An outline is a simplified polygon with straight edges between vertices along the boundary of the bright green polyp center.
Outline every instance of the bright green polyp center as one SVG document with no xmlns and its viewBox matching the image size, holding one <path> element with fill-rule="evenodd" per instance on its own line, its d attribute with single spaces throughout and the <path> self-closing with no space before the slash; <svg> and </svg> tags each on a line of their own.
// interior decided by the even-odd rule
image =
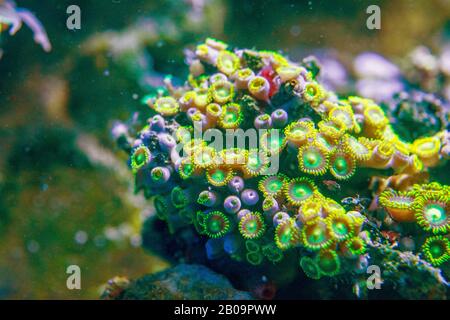
<svg viewBox="0 0 450 320">
<path fill-rule="evenodd" d="M 341 175 L 345 175 L 348 171 L 348 165 L 346 160 L 344 159 L 346 158 L 338 157 L 334 162 L 334 169 L 336 172 L 337 173 Z"/>
<path fill-rule="evenodd" d="M 216 170 L 211 176 L 213 180 L 218 181 L 223 181 L 225 178 L 225 172 L 224 172 L 221 170 Z"/>
<path fill-rule="evenodd" d="M 144 152 L 142 151 L 138 153 L 137 153 L 134 158 L 136 164 L 139 166 L 145 163 L 146 159 L 146 156 Z"/>
<path fill-rule="evenodd" d="M 308 151 L 310 152 L 306 152 L 303 157 L 304 163 L 307 168 L 312 168 L 312 169 L 320 167 L 320 166 L 322 162 L 322 158 L 319 153 L 312 151 Z"/>
<path fill-rule="evenodd" d="M 441 243 L 433 243 L 431 247 L 430 248 L 430 254 L 434 257 L 432 258 L 437 258 L 441 257 L 444 253 L 444 250 L 440 244 Z"/>
<path fill-rule="evenodd" d="M 425 216 L 427 220 L 428 221 L 433 224 L 438 225 L 445 222 L 447 218 L 446 215 L 444 208 L 437 204 L 432 204 L 425 207 Z"/>
<path fill-rule="evenodd" d="M 268 191 L 272 192 L 274 193 L 279 191 L 282 187 L 283 183 L 281 181 L 277 180 L 273 180 L 268 183 Z"/>
<path fill-rule="evenodd" d="M 305 199 L 311 195 L 313 191 L 312 190 L 310 187 L 305 184 L 296 184 L 298 185 L 294 185 L 291 189 L 291 194 L 294 198 L 299 199 Z"/>
<path fill-rule="evenodd" d="M 156 169 L 154 170 L 153 170 L 152 174 L 152 178 L 154 181 L 158 181 L 163 177 L 163 173 L 161 169 Z"/>
<path fill-rule="evenodd" d="M 208 231 L 209 233 L 217 235 L 223 232 L 224 232 L 227 227 L 227 223 L 226 218 L 222 216 L 219 214 L 213 214 L 208 217 L 207 218 L 206 224 L 205 224 Z"/>
<path fill-rule="evenodd" d="M 333 224 L 333 229 L 336 234 L 340 235 L 344 235 L 348 233 L 348 229 L 344 222 L 337 222 Z"/>
<path fill-rule="evenodd" d="M 309 86 L 307 89 L 307 94 L 312 97 L 316 95 L 317 93 L 317 91 L 315 87 L 313 86 Z"/>
<path fill-rule="evenodd" d="M 252 234 L 256 233 L 258 229 L 258 225 L 256 221 L 253 220 L 248 222 L 245 225 L 245 230 L 250 233 Z"/>
<path fill-rule="evenodd" d="M 192 173 L 193 169 L 193 165 L 191 164 L 186 164 L 183 166 L 183 170 L 184 174 L 188 175 Z"/>
<path fill-rule="evenodd" d="M 280 237 L 279 238 L 280 242 L 286 244 L 290 242 L 292 237 L 292 233 L 290 229 L 288 228 L 282 232 Z"/>
<path fill-rule="evenodd" d="M 325 234 L 321 228 L 317 227 L 311 233 L 308 238 L 308 242 L 315 244 L 319 244 L 325 241 L 326 237 L 325 238 Z"/>
<path fill-rule="evenodd" d="M 229 123 L 234 123 L 237 119 L 237 115 L 235 113 L 231 112 L 227 112 L 225 116 L 225 121 Z"/>
<path fill-rule="evenodd" d="M 216 233 L 220 232 L 221 230 L 221 224 L 219 220 L 215 219 L 211 219 L 208 224 L 208 228 L 211 232 Z"/>
</svg>

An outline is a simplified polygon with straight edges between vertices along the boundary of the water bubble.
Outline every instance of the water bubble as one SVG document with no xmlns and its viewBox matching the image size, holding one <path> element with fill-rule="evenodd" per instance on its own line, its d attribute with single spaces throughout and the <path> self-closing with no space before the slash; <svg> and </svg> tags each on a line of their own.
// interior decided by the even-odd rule
<svg viewBox="0 0 450 320">
<path fill-rule="evenodd" d="M 37 253 L 40 249 L 40 245 L 37 241 L 33 240 L 30 240 L 27 245 L 27 248 L 30 253 Z"/>
<path fill-rule="evenodd" d="M 133 235 L 130 239 L 130 244 L 134 247 L 140 247 L 142 243 L 142 239 L 140 235 Z"/>
<path fill-rule="evenodd" d="M 120 234 L 116 228 L 111 227 L 107 227 L 105 230 L 105 236 L 108 240 L 115 241 L 119 240 L 120 236 Z"/>
<path fill-rule="evenodd" d="M 85 231 L 79 230 L 81 231 L 77 231 L 74 238 L 75 238 L 76 243 L 81 244 L 79 245 L 84 245 L 88 240 L 88 235 Z"/>
<path fill-rule="evenodd" d="M 290 29 L 290 34 L 295 37 L 299 36 L 301 32 L 301 29 L 299 25 L 293 25 Z"/>
<path fill-rule="evenodd" d="M 98 235 L 94 238 L 94 243 L 96 247 L 104 247 L 106 244 L 106 240 L 104 236 Z"/>
</svg>

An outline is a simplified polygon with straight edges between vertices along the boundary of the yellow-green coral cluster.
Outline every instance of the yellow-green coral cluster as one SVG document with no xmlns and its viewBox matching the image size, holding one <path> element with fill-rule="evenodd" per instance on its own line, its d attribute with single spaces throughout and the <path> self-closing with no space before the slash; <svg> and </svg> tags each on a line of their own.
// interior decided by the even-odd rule
<svg viewBox="0 0 450 320">
<path fill-rule="evenodd" d="M 435 182 L 421 185 L 415 184 L 409 191 L 403 192 L 397 192 L 390 190 L 385 191 L 381 194 L 379 199 L 380 205 L 386 209 L 394 220 L 401 222 L 412 222 L 416 224 L 427 234 L 433 234 L 436 236 L 429 236 L 424 243 L 422 250 L 427 260 L 435 265 L 439 265 L 448 260 L 449 256 L 448 241 L 450 234 L 450 187 Z M 437 256 L 440 247 L 444 251 Z"/>
<path fill-rule="evenodd" d="M 351 265 L 366 253 L 366 237 L 360 236 L 366 217 L 360 208 L 345 208 L 323 187 L 330 179 L 350 184 L 354 176 L 360 172 L 370 177 L 370 169 L 380 172 L 410 175 L 422 173 L 441 162 L 441 135 L 417 139 L 411 143 L 402 141 L 396 133 L 382 107 L 370 100 L 358 97 L 338 99 L 335 94 L 326 90 L 306 67 L 291 61 L 276 52 L 232 49 L 227 44 L 208 38 L 205 43 L 198 45 L 190 58 L 190 75 L 184 86 L 174 89 L 172 85 L 155 96 L 146 98 L 145 102 L 157 114 L 142 131 L 132 152 L 131 165 L 139 178 L 146 182 L 145 170 L 163 166 L 171 174 L 165 186 L 150 184 L 149 188 L 153 194 L 158 194 L 158 212 L 168 223 L 183 223 L 188 215 L 197 232 L 208 237 L 208 255 L 214 257 L 218 246 L 224 246 L 232 258 L 258 265 L 266 262 L 279 263 L 285 251 L 299 253 L 299 264 L 307 275 L 314 279 L 339 274 L 344 265 Z M 448 208 L 449 188 L 427 185 L 404 192 L 387 191 L 380 196 L 380 204 L 398 221 L 414 221 L 427 232 L 435 234 L 448 234 Z M 199 130 L 216 129 L 224 135 L 230 129 L 260 129 L 256 146 L 219 147 L 204 135 L 195 136 Z M 424 252 L 440 263 L 445 259 L 445 255 L 435 258 L 434 249 L 440 243 L 444 249 L 445 240 L 429 240 Z M 167 137 L 169 133 L 182 148 L 182 154 Z M 269 171 L 273 164 L 278 165 L 277 172 Z M 180 222 L 177 209 L 184 213 Z M 161 168 L 154 173 L 163 173 Z"/>
</svg>

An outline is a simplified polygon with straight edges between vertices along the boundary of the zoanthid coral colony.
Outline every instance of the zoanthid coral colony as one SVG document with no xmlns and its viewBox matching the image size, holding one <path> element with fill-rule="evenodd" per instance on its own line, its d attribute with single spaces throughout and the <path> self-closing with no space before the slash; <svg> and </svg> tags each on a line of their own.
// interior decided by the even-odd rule
<svg viewBox="0 0 450 320">
<path fill-rule="evenodd" d="M 172 233 L 191 226 L 205 241 L 205 251 L 210 260 L 225 253 L 233 259 L 255 265 L 280 263 L 288 252 L 297 254 L 297 268 L 301 268 L 307 276 L 314 279 L 353 272 L 365 272 L 362 261 L 370 260 L 370 246 L 374 232 L 369 222 L 371 213 L 364 206 L 348 207 L 341 204 L 341 197 L 355 197 L 362 180 L 368 188 L 369 178 L 376 173 L 385 176 L 402 175 L 413 176 L 423 174 L 447 161 L 448 153 L 442 151 L 448 133 L 445 128 L 431 136 L 419 138 L 413 141 L 403 141 L 396 133 L 395 125 L 387 116 L 382 106 L 371 100 L 356 96 L 341 98 L 321 85 L 313 69 L 302 63 L 295 63 L 277 52 L 230 48 L 227 44 L 209 38 L 203 43 L 198 45 L 188 58 L 190 74 L 184 85 L 176 87 L 170 83 L 155 94 L 145 97 L 144 101 L 154 114 L 131 145 L 130 165 L 135 175 L 137 189 L 143 189 L 147 197 L 152 198 L 158 217 L 166 221 Z M 445 263 L 450 258 L 449 231 L 450 187 L 434 182 L 404 186 L 404 190 L 387 189 L 379 195 L 379 204 L 370 210 L 385 211 L 398 226 L 406 224 L 416 227 L 417 240 L 423 243 L 413 251 L 435 266 Z M 206 139 L 194 137 L 197 123 L 204 129 L 213 128 L 225 133 L 227 129 L 264 129 L 257 148 L 245 146 L 219 149 Z M 331 180 L 340 187 L 340 197 L 326 188 Z M 267 172 L 273 158 L 279 159 L 278 172 Z"/>
</svg>

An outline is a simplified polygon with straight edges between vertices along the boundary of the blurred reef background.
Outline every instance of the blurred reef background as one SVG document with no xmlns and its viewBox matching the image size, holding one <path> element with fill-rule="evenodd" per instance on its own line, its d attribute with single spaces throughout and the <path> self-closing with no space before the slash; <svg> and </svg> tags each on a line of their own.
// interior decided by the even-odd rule
<svg viewBox="0 0 450 320">
<path fill-rule="evenodd" d="M 12 37 L 5 31 L 0 37 L 0 299 L 42 299 L 99 298 L 108 279 L 118 275 L 133 278 L 163 270 L 170 266 L 170 262 L 143 249 L 140 230 L 143 218 L 150 210 L 143 196 L 134 194 L 131 175 L 126 165 L 127 156 L 119 152 L 109 133 L 114 119 L 132 119 L 135 110 L 146 111 L 139 100 L 153 88 L 162 85 L 165 74 L 171 74 L 174 79 L 185 79 L 189 69 L 184 62 L 183 48 L 194 46 L 207 37 L 214 37 L 236 46 L 281 51 L 295 61 L 313 53 L 339 70 L 341 78 L 327 78 L 337 92 L 348 92 L 347 84 L 359 80 L 351 62 L 360 53 L 374 51 L 401 65 L 418 46 L 426 46 L 438 54 L 448 41 L 450 30 L 450 2 L 445 0 L 351 1 L 343 0 L 335 3 L 327 1 L 249 0 L 173 0 L 49 1 L 16 0 L 17 6 L 32 11 L 45 27 L 53 49 L 48 54 L 34 42 L 32 32 L 25 26 Z M 82 290 L 67 290 L 65 269 L 73 263 L 82 268 Z M 371 4 L 379 4 L 382 14 L 382 30 L 367 30 L 366 25 L 366 7 Z M 70 31 L 66 27 L 66 8 L 74 3 L 81 7 L 81 30 Z M 429 90 L 450 98 L 450 89 L 430 83 Z"/>
</svg>

